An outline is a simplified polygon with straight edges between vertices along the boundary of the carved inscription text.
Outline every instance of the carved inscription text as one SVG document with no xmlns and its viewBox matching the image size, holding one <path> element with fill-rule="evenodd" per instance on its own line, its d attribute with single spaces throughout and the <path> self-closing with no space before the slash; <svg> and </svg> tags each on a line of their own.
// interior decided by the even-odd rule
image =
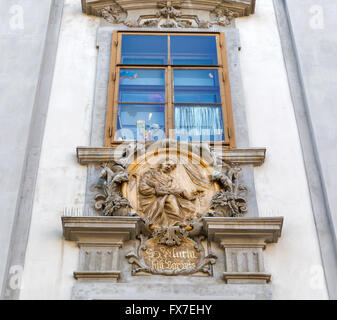
<svg viewBox="0 0 337 320">
<path fill-rule="evenodd" d="M 142 253 L 145 264 L 150 267 L 157 270 L 176 270 L 176 271 L 189 269 L 196 268 L 200 264 L 201 258 L 201 253 L 194 248 L 194 244 L 190 241 L 183 241 L 180 246 L 170 247 L 164 245 L 160 245 L 155 239 L 150 239 L 146 244 L 146 250 L 142 250 Z"/>
</svg>

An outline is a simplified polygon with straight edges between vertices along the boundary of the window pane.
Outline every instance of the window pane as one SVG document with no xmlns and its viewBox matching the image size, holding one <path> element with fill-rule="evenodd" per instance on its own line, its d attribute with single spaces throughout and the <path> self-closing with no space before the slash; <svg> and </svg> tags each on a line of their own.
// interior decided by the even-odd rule
<svg viewBox="0 0 337 320">
<path fill-rule="evenodd" d="M 218 70 L 174 70 L 174 99 L 175 103 L 221 103 L 221 97 L 220 92 Z"/>
<path fill-rule="evenodd" d="M 122 37 L 121 64 L 148 65 L 164 65 L 168 64 L 168 41 L 167 36 L 151 35 L 123 35 Z"/>
<path fill-rule="evenodd" d="M 199 105 L 191 106 L 183 106 L 175 105 L 175 131 L 177 140 L 190 141 L 223 141 L 224 139 L 223 125 L 222 110 L 222 106 L 197 106 Z"/>
<path fill-rule="evenodd" d="M 120 69 L 119 96 L 119 102 L 150 103 L 165 103 L 165 70 L 137 69 Z"/>
<path fill-rule="evenodd" d="M 165 106 L 161 105 L 121 104 L 119 106 L 117 118 L 117 140 L 159 140 L 165 138 Z"/>
<path fill-rule="evenodd" d="M 171 65 L 218 65 L 217 53 L 216 36 L 171 36 L 171 45 L 170 43 L 171 51 Z"/>
</svg>

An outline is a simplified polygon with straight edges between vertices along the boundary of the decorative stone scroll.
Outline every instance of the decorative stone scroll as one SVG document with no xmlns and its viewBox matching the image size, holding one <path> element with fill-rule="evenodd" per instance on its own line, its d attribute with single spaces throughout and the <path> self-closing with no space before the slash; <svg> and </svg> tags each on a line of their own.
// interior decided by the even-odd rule
<svg viewBox="0 0 337 320">
<path fill-rule="evenodd" d="M 126 216 L 130 214 L 130 210 L 131 206 L 128 199 L 122 196 L 120 189 L 121 184 L 125 182 L 129 181 L 129 176 L 123 167 L 117 164 L 111 166 L 107 163 L 102 165 L 102 169 L 100 177 L 102 182 L 93 187 L 102 191 L 95 196 L 95 210 L 102 212 L 106 216 Z"/>
<path fill-rule="evenodd" d="M 128 27 L 137 28 L 209 28 L 215 25 L 229 26 L 235 18 L 247 16 L 255 11 L 255 0 L 238 0 L 234 1 L 220 0 L 211 1 L 203 0 L 191 0 L 187 1 L 181 0 L 170 1 L 148 0 L 141 0 L 132 2 L 123 0 L 100 0 L 96 1 L 82 0 L 83 12 L 102 17 L 111 24 L 123 24 Z"/>
<path fill-rule="evenodd" d="M 131 251 L 126 257 L 129 263 L 133 265 L 132 275 L 145 273 L 152 274 L 172 276 L 179 275 L 189 275 L 198 273 L 208 275 L 212 275 L 211 265 L 215 264 L 217 257 L 212 254 L 206 254 L 205 250 L 202 244 L 186 238 L 179 242 L 179 245 L 175 246 L 169 246 L 159 243 L 156 237 L 149 239 L 140 234 L 141 241 L 136 253 Z"/>
</svg>

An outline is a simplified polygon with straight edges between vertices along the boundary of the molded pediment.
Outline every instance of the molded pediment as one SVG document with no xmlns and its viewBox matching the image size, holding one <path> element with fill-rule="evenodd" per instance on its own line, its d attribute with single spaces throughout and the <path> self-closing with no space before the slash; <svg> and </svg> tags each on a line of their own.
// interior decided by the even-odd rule
<svg viewBox="0 0 337 320">
<path fill-rule="evenodd" d="M 85 14 L 92 15 L 101 16 L 101 9 L 111 6 L 116 6 L 126 13 L 132 10 L 156 10 L 161 5 L 170 5 L 177 6 L 183 10 L 198 10 L 212 12 L 218 8 L 222 9 L 226 9 L 236 13 L 238 17 L 247 16 L 254 13 L 256 0 L 205 0 L 173 1 L 151 0 L 139 0 L 135 1 L 129 0 L 82 0 L 82 9 Z"/>
</svg>

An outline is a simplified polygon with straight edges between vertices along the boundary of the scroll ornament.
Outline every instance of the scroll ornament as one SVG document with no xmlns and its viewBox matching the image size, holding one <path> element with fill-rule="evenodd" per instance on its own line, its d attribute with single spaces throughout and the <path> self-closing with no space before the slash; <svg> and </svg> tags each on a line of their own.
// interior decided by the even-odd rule
<svg viewBox="0 0 337 320">
<path fill-rule="evenodd" d="M 123 9 L 120 5 L 115 2 L 111 5 L 102 8 L 99 12 L 104 19 L 110 23 L 115 24 L 123 24 L 129 27 L 136 28 L 154 28 L 158 27 L 163 28 L 210 28 L 214 25 L 229 26 L 235 18 L 239 17 L 239 14 L 219 4 L 212 12 L 211 10 L 209 20 L 201 20 L 197 15 L 183 14 L 182 10 L 182 1 L 158 1 L 157 6 L 157 10 L 154 14 L 150 15 L 139 16 L 137 20 L 128 20 L 127 17 L 128 16 L 127 11 Z"/>
<path fill-rule="evenodd" d="M 103 164 L 102 169 L 100 176 L 101 181 L 104 181 L 94 187 L 102 191 L 95 196 L 95 209 L 101 213 L 106 216 L 126 216 L 130 215 L 130 211 L 131 207 L 129 200 L 122 196 L 120 189 L 121 184 L 124 182 L 128 182 L 129 178 L 128 173 L 122 166 L 118 165 L 109 166 L 109 164 Z"/>
<path fill-rule="evenodd" d="M 218 182 L 221 187 L 221 191 L 217 192 L 213 198 L 211 202 L 211 209 L 215 210 L 208 213 L 209 216 L 234 217 L 241 217 L 247 213 L 247 206 L 246 201 L 240 194 L 245 191 L 247 191 L 246 187 L 238 184 L 238 179 L 241 168 L 237 166 L 226 165 L 224 171 L 215 171 L 212 176 L 212 181 Z"/>
</svg>

